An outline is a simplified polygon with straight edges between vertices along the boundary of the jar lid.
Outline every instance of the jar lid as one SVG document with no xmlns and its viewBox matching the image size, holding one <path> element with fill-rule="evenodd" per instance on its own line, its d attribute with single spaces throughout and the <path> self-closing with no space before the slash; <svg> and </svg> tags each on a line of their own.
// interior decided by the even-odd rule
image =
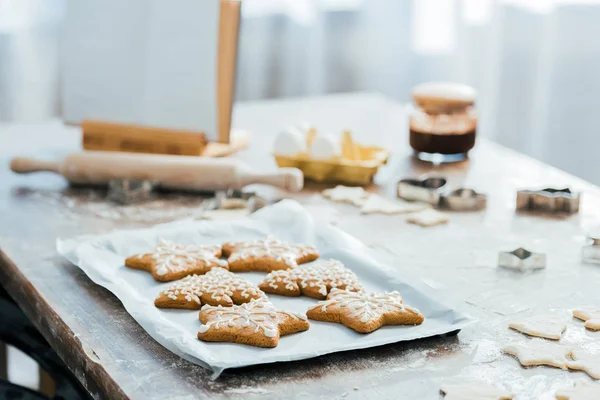
<svg viewBox="0 0 600 400">
<path fill-rule="evenodd" d="M 414 102 L 422 108 L 431 113 L 440 113 L 458 111 L 474 104 L 477 96 L 476 90 L 472 87 L 464 84 L 448 82 L 428 82 L 417 85 L 413 88 L 412 95 Z"/>
</svg>

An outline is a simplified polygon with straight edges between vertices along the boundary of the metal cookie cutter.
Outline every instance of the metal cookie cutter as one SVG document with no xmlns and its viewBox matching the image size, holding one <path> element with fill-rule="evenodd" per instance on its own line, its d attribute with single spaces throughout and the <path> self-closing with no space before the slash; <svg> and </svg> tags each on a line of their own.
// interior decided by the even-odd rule
<svg viewBox="0 0 600 400">
<path fill-rule="evenodd" d="M 572 192 L 567 188 L 562 189 L 548 188 L 540 190 L 521 190 L 517 192 L 516 211 L 535 211 L 547 213 L 566 214 L 573 214 L 579 211 L 580 200 L 581 194 Z"/>
<path fill-rule="evenodd" d="M 431 177 L 423 180 L 411 179 L 404 179 L 398 182 L 397 189 L 398 198 L 399 197 L 406 200 L 426 202 L 436 206 L 440 203 L 441 193 L 442 188 L 446 185 L 446 179 L 439 177 Z"/>
<path fill-rule="evenodd" d="M 591 263 L 600 264 L 600 233 L 596 233 L 596 234 L 589 236 L 589 240 L 592 240 L 591 244 L 584 246 L 582 250 L 582 254 L 583 262 L 587 263 Z"/>
<path fill-rule="evenodd" d="M 148 200 L 151 198 L 153 190 L 157 187 L 157 183 L 150 180 L 130 180 L 126 179 L 124 180 L 112 180 L 108 182 L 108 191 L 107 198 L 112 201 L 122 204 L 130 204 Z"/>
<path fill-rule="evenodd" d="M 446 195 L 442 195 L 440 205 L 442 208 L 459 211 L 478 210 L 486 208 L 487 204 L 487 196 L 483 194 L 479 193 L 472 189 L 465 188 L 461 188 L 453 191 Z"/>
<path fill-rule="evenodd" d="M 498 266 L 506 268 L 515 269 L 521 271 L 541 269 L 546 268 L 546 255 L 542 253 L 534 253 L 523 248 L 519 248 L 511 252 L 499 252 Z"/>
</svg>

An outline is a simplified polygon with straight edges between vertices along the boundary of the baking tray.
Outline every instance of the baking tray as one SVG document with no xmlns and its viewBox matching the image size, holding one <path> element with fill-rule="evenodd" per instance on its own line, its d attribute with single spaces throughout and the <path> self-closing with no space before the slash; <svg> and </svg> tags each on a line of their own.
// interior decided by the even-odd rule
<svg viewBox="0 0 600 400">
<path fill-rule="evenodd" d="M 145 229 L 115 231 L 104 235 L 88 236 L 57 241 L 57 251 L 84 271 L 91 280 L 112 292 L 136 321 L 159 343 L 181 357 L 211 370 L 215 380 L 224 369 L 276 362 L 300 360 L 330 353 L 371 347 L 446 334 L 454 334 L 471 322 L 470 318 L 440 300 L 435 290 L 416 279 L 400 275 L 387 266 L 381 265 L 370 256 L 368 248 L 355 238 L 332 225 L 318 224 L 300 204 L 291 200 L 285 200 L 254 213 L 250 218 L 234 221 L 202 221 L 188 220 L 159 225 Z M 200 341 L 195 337 L 200 324 L 197 311 L 157 309 L 153 303 L 157 294 L 172 283 L 154 281 L 149 273 L 124 267 L 124 260 L 127 256 L 151 250 L 161 238 L 180 243 L 217 244 L 232 240 L 248 240 L 263 237 L 269 234 L 290 242 L 316 245 L 323 258 L 334 258 L 341 261 L 356 274 L 368 291 L 399 291 L 407 305 L 418 308 L 425 316 L 425 322 L 419 326 L 384 327 L 370 334 L 360 334 L 340 324 L 312 321 L 309 331 L 282 337 L 277 348 L 266 349 L 228 343 L 209 343 Z M 305 297 L 268 296 L 276 308 L 303 313 L 317 300 Z M 255 283 L 260 282 L 266 274 L 254 272 L 239 274 Z"/>
</svg>

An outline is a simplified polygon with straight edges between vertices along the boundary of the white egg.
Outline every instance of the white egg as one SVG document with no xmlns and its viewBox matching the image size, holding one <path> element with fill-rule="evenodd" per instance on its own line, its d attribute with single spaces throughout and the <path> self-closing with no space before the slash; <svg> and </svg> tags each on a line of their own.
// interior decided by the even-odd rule
<svg viewBox="0 0 600 400">
<path fill-rule="evenodd" d="M 274 142 L 273 150 L 275 154 L 285 156 L 294 156 L 302 152 L 306 151 L 306 140 L 304 135 L 297 127 L 289 127 L 278 134 Z"/>
<path fill-rule="evenodd" d="M 319 159 L 323 160 L 338 156 L 340 153 L 340 149 L 338 141 L 331 135 L 318 135 L 314 140 L 311 147 L 310 152 L 310 156 L 314 159 Z"/>
</svg>

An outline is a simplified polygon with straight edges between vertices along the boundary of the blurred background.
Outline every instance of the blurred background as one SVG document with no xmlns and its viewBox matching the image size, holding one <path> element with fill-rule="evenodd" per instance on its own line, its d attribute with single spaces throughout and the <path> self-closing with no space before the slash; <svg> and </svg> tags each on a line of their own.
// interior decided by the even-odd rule
<svg viewBox="0 0 600 400">
<path fill-rule="evenodd" d="M 600 105 L 600 45 L 600 0 L 243 0 L 237 79 L 236 101 L 319 95 L 335 92 L 378 91 L 400 101 L 408 102 L 412 85 L 429 80 L 449 80 L 467 83 L 479 89 L 480 131 L 482 135 L 600 185 L 600 162 L 596 161 L 600 146 L 600 136 L 595 118 L 596 106 Z M 59 38 L 66 5 L 64 0 L 0 0 L 0 121 L 36 122 L 59 115 Z"/>
</svg>

